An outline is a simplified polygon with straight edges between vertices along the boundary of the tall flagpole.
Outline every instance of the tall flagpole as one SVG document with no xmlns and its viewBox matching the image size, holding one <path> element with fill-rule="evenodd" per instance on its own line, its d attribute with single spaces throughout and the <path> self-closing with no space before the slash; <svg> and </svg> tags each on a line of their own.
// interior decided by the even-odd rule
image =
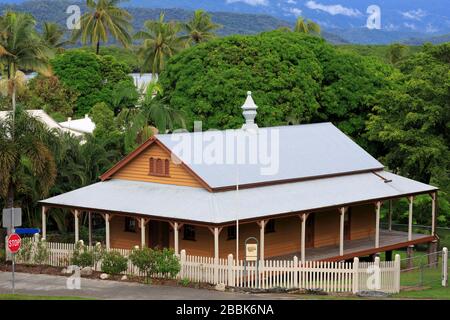
<svg viewBox="0 0 450 320">
<path fill-rule="evenodd" d="M 237 172 L 236 179 L 236 191 L 237 201 L 236 220 L 236 261 L 239 261 L 239 206 L 240 202 L 239 195 L 239 166 L 237 162 L 236 163 Z"/>
</svg>

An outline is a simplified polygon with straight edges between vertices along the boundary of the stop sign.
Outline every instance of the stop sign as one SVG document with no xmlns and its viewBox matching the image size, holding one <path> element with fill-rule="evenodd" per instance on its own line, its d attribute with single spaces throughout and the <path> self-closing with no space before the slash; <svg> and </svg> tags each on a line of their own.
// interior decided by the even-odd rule
<svg viewBox="0 0 450 320">
<path fill-rule="evenodd" d="M 10 234 L 7 240 L 7 246 L 11 253 L 16 253 L 19 251 L 21 244 L 21 239 L 19 235 L 14 233 L 12 234 Z"/>
</svg>

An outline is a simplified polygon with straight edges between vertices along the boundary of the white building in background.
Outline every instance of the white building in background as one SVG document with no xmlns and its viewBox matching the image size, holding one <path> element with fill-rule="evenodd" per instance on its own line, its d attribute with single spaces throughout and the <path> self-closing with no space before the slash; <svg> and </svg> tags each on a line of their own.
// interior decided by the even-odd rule
<svg viewBox="0 0 450 320">
<path fill-rule="evenodd" d="M 153 79 L 158 79 L 157 75 L 153 76 L 153 74 L 151 73 L 142 73 L 144 74 L 136 73 L 130 73 L 129 76 L 131 76 L 137 89 L 145 89 L 148 85 Z"/>
<path fill-rule="evenodd" d="M 86 114 L 84 118 L 72 120 L 73 119 L 69 117 L 67 121 L 63 122 L 60 122 L 59 125 L 64 128 L 78 133 L 79 134 L 92 134 L 95 128 L 95 124 L 90 117 Z"/>
<path fill-rule="evenodd" d="M 61 132 L 66 132 L 71 134 L 77 137 L 81 137 L 87 134 L 92 134 L 95 128 L 95 124 L 87 114 L 84 118 L 80 119 L 73 120 L 69 117 L 67 121 L 58 123 L 43 110 L 39 109 L 34 110 L 25 110 L 29 115 L 39 120 L 43 123 L 50 129 L 55 129 Z M 7 116 L 10 111 L 0 111 L 0 120 L 4 120 Z"/>
</svg>

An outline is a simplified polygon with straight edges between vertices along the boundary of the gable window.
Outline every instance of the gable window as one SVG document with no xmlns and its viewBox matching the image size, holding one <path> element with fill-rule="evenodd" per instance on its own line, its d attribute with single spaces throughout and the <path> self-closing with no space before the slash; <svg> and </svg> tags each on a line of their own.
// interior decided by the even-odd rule
<svg viewBox="0 0 450 320">
<path fill-rule="evenodd" d="M 184 228 L 183 239 L 184 240 L 188 240 L 195 241 L 196 239 L 196 233 L 195 226 L 191 225 L 185 224 L 183 228 Z"/>
<path fill-rule="evenodd" d="M 266 224 L 265 229 L 265 233 L 271 233 L 275 232 L 275 221 L 274 219 L 270 219 Z"/>
<path fill-rule="evenodd" d="M 236 226 L 228 226 L 227 229 L 227 240 L 232 240 L 236 239 Z"/>
<path fill-rule="evenodd" d="M 169 159 L 164 159 L 152 157 L 150 157 L 149 162 L 149 175 L 158 176 L 169 176 L 170 174 L 170 164 Z"/>
<path fill-rule="evenodd" d="M 129 217 L 125 217 L 125 232 L 136 232 L 136 219 Z"/>
</svg>

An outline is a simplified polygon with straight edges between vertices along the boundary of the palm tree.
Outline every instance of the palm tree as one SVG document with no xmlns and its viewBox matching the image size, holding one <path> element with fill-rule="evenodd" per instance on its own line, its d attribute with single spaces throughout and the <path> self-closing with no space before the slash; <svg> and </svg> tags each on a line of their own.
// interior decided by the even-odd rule
<svg viewBox="0 0 450 320">
<path fill-rule="evenodd" d="M 125 149 L 126 153 L 130 152 L 151 136 L 157 132 L 165 133 L 172 130 L 177 127 L 185 128 L 185 122 L 182 113 L 168 105 L 165 97 L 162 96 L 162 90 L 160 86 L 156 81 L 152 81 L 148 85 L 144 95 L 141 100 L 137 108 L 130 109 L 124 108 L 119 114 L 117 118 L 118 124 L 125 133 Z"/>
<path fill-rule="evenodd" d="M 306 20 L 302 17 L 298 17 L 293 31 L 301 33 L 318 35 L 321 33 L 321 29 L 319 25 L 316 23 L 310 20 Z"/>
<path fill-rule="evenodd" d="M 44 22 L 43 28 L 42 35 L 41 35 L 43 40 L 49 47 L 57 49 L 58 51 L 62 51 L 62 47 L 67 44 L 72 42 L 63 40 L 65 34 L 65 30 L 59 25 L 57 23 L 51 22 Z"/>
<path fill-rule="evenodd" d="M 96 46 L 96 53 L 99 54 L 100 42 L 107 42 L 109 34 L 116 40 L 120 42 L 126 48 L 131 42 L 131 38 L 130 34 L 131 28 L 131 22 L 132 16 L 124 9 L 118 7 L 118 4 L 123 0 L 86 0 L 87 7 L 89 11 L 81 17 L 80 22 L 81 28 L 73 32 L 73 40 L 78 40 L 81 36 L 81 41 L 84 45 L 89 42 L 94 46 Z"/>
<path fill-rule="evenodd" d="M 209 14 L 202 10 L 196 10 L 193 17 L 186 23 L 183 26 L 188 38 L 195 44 L 207 41 L 217 36 L 213 31 L 221 27 L 221 26 L 212 22 L 211 17 Z"/>
<path fill-rule="evenodd" d="M 144 23 L 145 30 L 138 32 L 133 37 L 144 41 L 138 51 L 138 55 L 142 58 L 143 62 L 142 70 L 149 70 L 155 75 L 161 72 L 164 68 L 166 60 L 186 47 L 187 43 L 183 38 L 178 36 L 178 33 L 182 30 L 180 24 L 172 21 L 170 22 L 164 22 L 164 13 L 161 13 L 158 21 L 148 20 Z"/>
<path fill-rule="evenodd" d="M 16 88 L 19 84 L 20 77 L 17 76 L 19 69 L 32 70 L 37 71 L 46 75 L 50 74 L 48 59 L 52 55 L 51 51 L 39 36 L 35 29 L 36 22 L 32 16 L 28 14 L 9 11 L 5 15 L 0 17 L 0 44 L 6 54 L 0 55 L 0 64 L 5 65 L 8 82 L 8 93 L 11 97 L 14 116 L 16 105 Z"/>
<path fill-rule="evenodd" d="M 28 175 L 30 174 L 36 178 L 34 181 L 34 189 L 38 190 L 40 198 L 46 195 L 55 181 L 56 173 L 56 167 L 54 159 L 48 145 L 52 135 L 45 126 L 45 125 L 38 120 L 28 115 L 26 111 L 21 108 L 17 108 L 14 113 L 10 113 L 0 123 L 0 195 L 5 201 L 7 207 L 13 207 L 15 191 L 21 193 L 26 192 L 27 188 Z"/>
</svg>

